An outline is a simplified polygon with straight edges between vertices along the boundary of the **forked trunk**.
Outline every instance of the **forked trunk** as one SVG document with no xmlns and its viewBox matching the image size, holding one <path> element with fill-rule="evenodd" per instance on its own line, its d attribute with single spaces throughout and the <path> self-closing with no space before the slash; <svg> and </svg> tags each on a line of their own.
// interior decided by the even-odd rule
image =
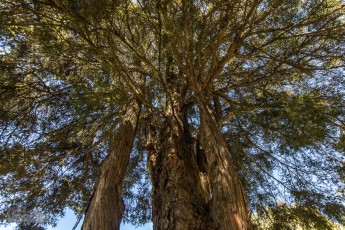
<svg viewBox="0 0 345 230">
<path fill-rule="evenodd" d="M 196 162 L 193 143 L 184 112 L 183 105 L 175 100 L 168 107 L 164 124 L 160 127 L 158 144 L 155 150 L 150 152 L 148 166 L 151 172 L 153 191 L 153 225 L 155 230 L 177 230 L 212 229 L 209 225 L 210 221 L 208 217 L 209 210 L 208 203 L 207 192 L 203 191 L 199 175 L 199 169 Z"/>
<path fill-rule="evenodd" d="M 229 150 L 216 121 L 206 106 L 200 110 L 201 112 L 200 139 L 201 145 L 204 150 L 207 159 L 209 171 L 209 175 L 211 184 L 212 199 L 211 204 L 211 216 L 214 222 L 215 229 L 224 230 L 242 230 L 251 229 L 249 215 L 245 195 L 237 174 L 231 162 Z"/>
<path fill-rule="evenodd" d="M 121 197 L 122 193 L 123 182 L 135 136 L 135 130 L 138 122 L 139 106 L 136 102 L 132 102 L 123 116 L 120 124 L 114 136 L 109 155 L 103 163 L 100 176 L 96 185 L 95 190 L 85 216 L 82 228 L 84 230 L 118 230 L 121 222 L 121 218 L 124 210 L 124 205 Z"/>
</svg>

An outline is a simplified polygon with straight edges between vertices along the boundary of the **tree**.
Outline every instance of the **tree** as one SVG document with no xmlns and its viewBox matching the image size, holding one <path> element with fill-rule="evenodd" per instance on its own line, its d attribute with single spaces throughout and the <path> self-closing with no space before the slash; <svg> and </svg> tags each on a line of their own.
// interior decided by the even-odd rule
<svg viewBox="0 0 345 230">
<path fill-rule="evenodd" d="M 43 211 L 52 216 L 47 224 L 53 224 L 66 206 L 80 214 L 85 212 L 83 229 L 118 229 L 121 218 L 138 224 L 147 221 L 151 213 L 145 210 L 152 202 L 152 219 L 155 229 L 252 229 L 251 216 L 271 219 L 273 226 L 282 226 L 288 219 L 282 217 L 284 213 L 317 229 L 330 228 L 327 219 L 343 224 L 345 215 L 344 198 L 337 191 L 343 188 L 345 183 L 344 122 L 344 3 L 336 0 L 310 0 L 184 1 L 36 0 L 1 0 L 2 13 L 1 26 L 1 63 L 0 108 L 2 132 L 0 142 L 3 161 L 0 166 L 2 188 L 1 195 L 1 218 L 5 219 L 7 211 L 14 208 Z M 152 186 L 152 199 L 147 188 L 149 182 Z M 133 186 L 141 192 L 133 194 Z M 136 199 L 135 206 L 129 204 Z"/>
</svg>

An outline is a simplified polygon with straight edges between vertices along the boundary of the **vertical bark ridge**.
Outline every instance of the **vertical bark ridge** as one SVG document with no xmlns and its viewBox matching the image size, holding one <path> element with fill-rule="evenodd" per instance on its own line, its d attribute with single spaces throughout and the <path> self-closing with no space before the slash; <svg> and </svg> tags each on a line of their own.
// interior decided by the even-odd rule
<svg viewBox="0 0 345 230">
<path fill-rule="evenodd" d="M 155 230 L 166 230 L 211 229 L 206 222 L 208 221 L 208 202 L 202 188 L 199 176 L 199 170 L 196 161 L 193 142 L 185 115 L 183 106 L 175 101 L 173 101 L 167 110 L 166 118 L 159 132 L 159 146 L 157 146 L 156 151 L 151 153 L 149 157 L 149 166 L 152 173 L 153 197 L 153 225 Z"/>
<path fill-rule="evenodd" d="M 201 111 L 200 139 L 201 145 L 205 151 L 210 171 L 209 174 L 212 194 L 211 215 L 216 229 L 223 230 L 240 230 L 251 229 L 249 216 L 246 198 L 237 174 L 236 173 L 232 164 L 231 163 L 230 154 L 225 141 L 215 120 L 209 111 L 206 110 L 209 108 L 202 108 Z"/>
<path fill-rule="evenodd" d="M 98 181 L 95 186 L 95 190 L 87 210 L 85 216 L 82 228 L 84 230 L 118 230 L 121 222 L 122 215 L 124 210 L 124 206 L 122 198 L 122 191 L 125 174 L 129 161 L 131 151 L 134 143 L 135 133 L 139 115 L 140 107 L 137 102 L 133 101 L 129 106 L 127 110 L 123 116 L 119 127 L 114 135 L 113 142 L 110 149 L 110 153 L 102 165 L 101 172 Z"/>
</svg>

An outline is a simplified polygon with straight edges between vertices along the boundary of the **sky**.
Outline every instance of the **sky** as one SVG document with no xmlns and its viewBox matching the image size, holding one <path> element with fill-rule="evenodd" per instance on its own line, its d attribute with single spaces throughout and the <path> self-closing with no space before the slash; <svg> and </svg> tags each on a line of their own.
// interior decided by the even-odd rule
<svg viewBox="0 0 345 230">
<path fill-rule="evenodd" d="M 60 220 L 55 228 L 49 226 L 47 230 L 71 230 L 76 222 L 77 220 L 77 218 L 71 210 L 66 210 L 66 213 L 64 217 Z M 131 225 L 125 224 L 127 225 L 121 225 L 121 230 L 151 230 L 153 229 L 152 224 L 152 222 L 141 227 L 136 228 L 136 227 Z M 0 230 L 12 230 L 14 229 L 16 225 L 14 224 L 12 224 L 5 227 L 4 226 L 0 226 Z M 79 230 L 81 226 L 82 222 L 81 220 L 77 228 L 77 230 Z"/>
</svg>

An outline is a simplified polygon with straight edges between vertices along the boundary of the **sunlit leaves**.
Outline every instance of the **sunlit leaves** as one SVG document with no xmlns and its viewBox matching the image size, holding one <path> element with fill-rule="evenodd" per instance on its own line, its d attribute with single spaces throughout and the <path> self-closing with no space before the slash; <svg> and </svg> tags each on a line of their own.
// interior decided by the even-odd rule
<svg viewBox="0 0 345 230">
<path fill-rule="evenodd" d="M 252 213 L 262 215 L 267 208 L 273 220 L 269 228 L 277 229 L 292 228 L 287 222 L 304 222 L 307 228 L 327 228 L 331 226 L 322 215 L 339 222 L 344 199 L 336 195 L 336 190 L 344 185 L 344 47 L 344 2 L 335 0 L 317 0 L 177 1 L 78 1 L 58 0 L 10 1 L 2 0 L 3 16 L 0 20 L 0 128 L 0 146 L 4 164 L 0 166 L 1 179 L 7 186 L 2 194 L 9 205 L 12 201 L 21 206 L 26 198 L 32 204 L 42 202 L 40 206 L 58 216 L 66 205 L 80 213 L 87 202 L 102 161 L 107 154 L 110 139 L 117 126 L 121 108 L 132 95 L 143 104 L 143 113 L 137 139 L 144 138 L 147 118 L 158 125 L 170 95 L 183 92 L 185 106 L 189 107 L 187 115 L 193 135 L 197 136 L 199 126 L 200 100 L 212 107 L 231 151 L 231 156 L 246 189 Z M 133 153 L 125 188 L 126 204 L 133 202 L 136 206 L 128 206 L 126 220 L 138 224 L 147 221 L 151 213 L 146 209 L 150 202 L 148 184 L 142 181 L 146 174 L 143 162 L 145 158 L 139 142 Z M 172 76 L 179 80 L 179 88 L 171 87 Z M 139 194 L 133 193 L 133 186 L 138 186 Z M 219 98 L 219 105 L 215 105 L 214 98 Z M 37 187 L 29 187 L 33 182 Z"/>
<path fill-rule="evenodd" d="M 264 219 L 258 219 L 254 217 L 255 220 L 254 223 L 258 224 L 257 229 L 264 229 L 275 230 L 282 229 L 286 230 L 301 229 L 327 229 L 331 230 L 337 228 L 337 225 L 324 218 L 319 211 L 307 206 L 303 206 L 293 205 L 291 208 L 284 204 L 280 204 L 280 205 L 273 209 L 269 209 L 265 215 L 267 217 Z"/>
</svg>

